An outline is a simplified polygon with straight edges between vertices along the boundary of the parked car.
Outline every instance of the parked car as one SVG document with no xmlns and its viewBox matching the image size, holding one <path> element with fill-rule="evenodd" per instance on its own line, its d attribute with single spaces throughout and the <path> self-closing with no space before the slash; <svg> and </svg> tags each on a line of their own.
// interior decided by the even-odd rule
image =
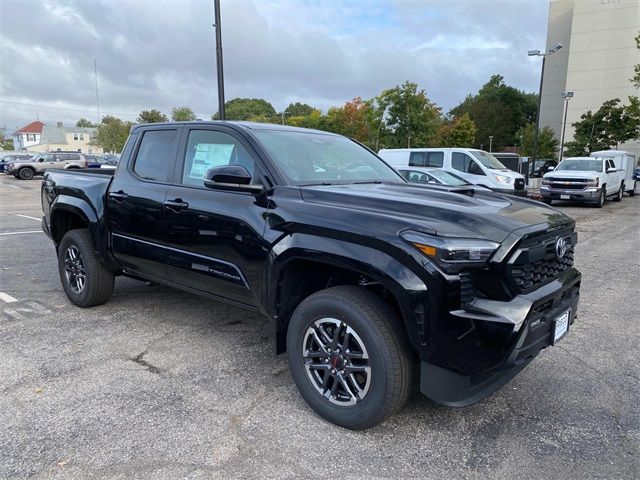
<svg viewBox="0 0 640 480">
<path fill-rule="evenodd" d="M 430 167 L 441 168 L 460 176 L 474 185 L 478 185 L 500 193 L 505 193 L 526 196 L 526 187 L 524 177 L 520 174 L 509 170 L 492 155 L 482 150 L 461 148 L 417 148 L 413 149 L 383 149 L 378 152 L 379 156 L 395 168 L 408 166 L 417 167 Z"/>
<path fill-rule="evenodd" d="M 461 177 L 445 170 L 436 168 L 408 167 L 401 167 L 397 169 L 409 183 L 431 184 L 442 185 L 457 187 L 472 187 L 488 191 L 488 189 L 474 185 Z"/>
<path fill-rule="evenodd" d="M 550 204 L 555 200 L 567 200 L 593 204 L 596 208 L 600 208 L 604 205 L 606 198 L 613 197 L 613 200 L 618 202 L 622 200 L 625 188 L 623 171 L 617 168 L 611 158 L 580 157 L 564 158 L 554 170 L 544 175 L 540 191 L 544 203 Z"/>
<path fill-rule="evenodd" d="M 87 168 L 101 168 L 102 165 L 107 163 L 107 161 L 103 156 L 91 154 L 84 154 L 84 156 L 87 161 Z"/>
<path fill-rule="evenodd" d="M 640 180 L 640 166 L 637 166 L 634 170 L 633 176 L 634 180 Z"/>
<path fill-rule="evenodd" d="M 615 167 L 624 172 L 624 190 L 631 196 L 635 196 L 635 183 L 636 181 L 634 173 L 634 168 L 636 164 L 636 158 L 634 154 L 629 152 L 616 150 L 607 150 L 603 151 L 591 152 L 590 157 L 610 158 L 614 161 Z"/>
<path fill-rule="evenodd" d="M 546 173 L 556 168 L 558 164 L 557 160 L 551 159 L 540 159 L 535 161 L 531 164 L 530 171 L 530 177 L 537 178 L 541 178 Z"/>
<path fill-rule="evenodd" d="M 118 156 L 120 155 L 112 154 L 104 154 L 103 156 L 106 160 L 108 165 L 117 165 L 120 157 Z"/>
<path fill-rule="evenodd" d="M 82 153 L 74 152 L 50 152 L 48 153 L 38 153 L 27 161 L 6 164 L 6 171 L 17 178 L 25 180 L 30 180 L 36 175 L 42 175 L 46 169 L 54 168 L 60 169 L 86 168 L 87 161 Z"/>
<path fill-rule="evenodd" d="M 12 163 L 17 163 L 27 161 L 31 159 L 33 155 L 25 154 L 12 154 L 4 156 L 0 159 L 0 172 L 4 172 L 7 164 Z"/>
<path fill-rule="evenodd" d="M 468 406 L 490 395 L 523 369 L 542 349 L 561 341 L 575 319 L 581 276 L 572 263 L 577 238 L 574 221 L 560 211 L 528 199 L 452 187 L 412 185 L 377 156 L 354 141 L 331 133 L 276 125 L 227 122 L 194 122 L 138 125 L 132 129 L 116 173 L 96 169 L 46 171 L 42 185 L 43 229 L 55 243 L 62 286 L 70 301 L 81 308 L 102 304 L 111 296 L 116 275 L 158 282 L 262 313 L 274 322 L 276 352 L 287 352 L 292 376 L 303 398 L 321 417 L 347 428 L 360 429 L 373 426 L 402 406 L 410 391 L 415 364 L 420 370 L 420 390 L 439 404 Z"/>
</svg>

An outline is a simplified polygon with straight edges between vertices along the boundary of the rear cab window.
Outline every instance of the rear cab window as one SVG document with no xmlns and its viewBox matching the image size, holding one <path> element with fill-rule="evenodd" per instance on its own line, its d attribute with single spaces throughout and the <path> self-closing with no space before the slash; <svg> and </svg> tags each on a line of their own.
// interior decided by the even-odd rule
<svg viewBox="0 0 640 480">
<path fill-rule="evenodd" d="M 144 132 L 133 166 L 133 172 L 143 180 L 167 183 L 170 177 L 177 151 L 179 135 L 177 129 L 164 129 L 162 130 L 149 130 Z"/>
</svg>

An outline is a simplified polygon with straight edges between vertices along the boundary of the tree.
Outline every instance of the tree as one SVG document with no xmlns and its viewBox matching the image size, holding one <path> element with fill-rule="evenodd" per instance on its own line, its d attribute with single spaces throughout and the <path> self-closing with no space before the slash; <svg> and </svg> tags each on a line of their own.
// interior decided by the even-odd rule
<svg viewBox="0 0 640 480">
<path fill-rule="evenodd" d="M 606 101 L 596 112 L 588 111 L 581 116 L 579 121 L 572 124 L 574 131 L 573 141 L 566 143 L 566 156 L 578 156 L 588 154 L 594 151 L 616 148 L 622 143 L 640 138 L 640 98 L 630 95 L 628 105 L 621 105 L 618 98 Z"/>
<path fill-rule="evenodd" d="M 369 110 L 370 106 L 359 97 L 357 97 L 352 100 L 347 102 L 341 107 L 334 107 L 330 108 L 327 115 L 325 128 L 326 130 L 353 138 L 361 142 L 366 142 L 370 140 Z"/>
<path fill-rule="evenodd" d="M 196 116 L 191 108 L 186 106 L 176 107 L 172 109 L 171 117 L 172 121 L 192 121 L 196 120 Z"/>
<path fill-rule="evenodd" d="M 487 145 L 489 141 L 489 136 L 493 136 L 493 144 L 495 149 L 516 144 L 516 132 L 530 122 L 535 121 L 537 110 L 537 94 L 527 93 L 505 84 L 504 79 L 501 75 L 493 75 L 486 84 L 481 87 L 477 94 L 467 96 L 463 102 L 451 110 L 450 115 L 461 117 L 466 112 L 474 122 L 477 128 L 475 147 Z"/>
<path fill-rule="evenodd" d="M 76 123 L 76 127 L 86 127 L 91 128 L 96 127 L 96 124 L 85 118 L 80 118 Z"/>
<path fill-rule="evenodd" d="M 432 141 L 432 146 L 443 147 L 472 147 L 475 143 L 477 129 L 474 122 L 471 119 L 468 113 L 464 113 L 461 117 L 454 118 L 453 121 L 441 125 L 437 131 Z"/>
<path fill-rule="evenodd" d="M 546 126 L 539 132 L 538 139 L 538 158 L 547 159 L 552 159 L 556 157 L 559 145 L 559 141 L 555 137 L 554 132 L 550 126 Z M 533 157 L 534 148 L 535 126 L 535 122 L 531 122 L 517 131 L 517 136 L 520 140 L 520 155 L 529 157 Z"/>
<path fill-rule="evenodd" d="M 368 103 L 371 110 L 369 118 L 374 138 L 372 142 L 375 149 L 382 145 L 388 148 L 426 146 L 439 126 L 441 113 L 439 108 L 429 100 L 424 90 L 418 90 L 417 84 L 406 81 L 401 85 L 384 91 Z"/>
<path fill-rule="evenodd" d="M 146 123 L 153 123 L 164 122 L 168 121 L 167 116 L 163 114 L 163 113 L 156 109 L 149 110 L 145 110 L 141 111 L 137 119 L 137 123 L 143 124 Z"/>
<path fill-rule="evenodd" d="M 235 98 L 226 102 L 225 103 L 225 119 L 230 120 L 257 120 L 261 118 L 267 118 L 275 120 L 276 112 L 274 108 L 270 103 L 263 99 L 251 98 Z M 215 113 L 212 117 L 214 120 L 219 118 L 219 113 Z"/>
<path fill-rule="evenodd" d="M 103 118 L 101 122 L 97 127 L 97 132 L 92 142 L 97 145 L 101 146 L 105 152 L 121 152 L 124 145 L 128 137 L 132 124 L 131 122 L 125 121 L 115 117 L 108 115 Z"/>
<path fill-rule="evenodd" d="M 0 150 L 13 150 L 14 146 L 13 139 L 9 138 L 6 137 L 6 127 L 2 127 L 1 129 L 0 127 Z"/>
<path fill-rule="evenodd" d="M 636 64 L 634 67 L 634 76 L 629 80 L 633 83 L 636 88 L 640 88 L 640 64 Z M 639 32 L 638 36 L 635 37 L 636 44 L 636 48 L 640 50 L 640 32 Z"/>
<path fill-rule="evenodd" d="M 284 115 L 292 117 L 301 117 L 310 115 L 316 110 L 308 104 L 299 103 L 301 102 L 297 102 L 295 103 L 290 103 L 284 111 Z"/>
</svg>

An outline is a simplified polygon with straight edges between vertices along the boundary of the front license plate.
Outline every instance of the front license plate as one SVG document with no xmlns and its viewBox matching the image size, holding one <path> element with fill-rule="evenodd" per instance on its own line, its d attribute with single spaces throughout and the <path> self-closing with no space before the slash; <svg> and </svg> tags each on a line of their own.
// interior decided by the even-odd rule
<svg viewBox="0 0 640 480">
<path fill-rule="evenodd" d="M 566 334 L 568 330 L 570 314 L 570 309 L 556 318 L 555 322 L 554 335 L 554 344 L 562 338 Z"/>
<path fill-rule="evenodd" d="M 561 200 L 568 200 L 570 199 L 570 195 L 562 194 L 560 196 Z"/>
</svg>

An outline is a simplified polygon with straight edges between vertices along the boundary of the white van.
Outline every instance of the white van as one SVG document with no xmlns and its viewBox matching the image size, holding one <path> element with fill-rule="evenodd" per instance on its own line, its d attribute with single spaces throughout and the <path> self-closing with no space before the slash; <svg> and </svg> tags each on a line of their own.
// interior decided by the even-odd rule
<svg viewBox="0 0 640 480">
<path fill-rule="evenodd" d="M 409 166 L 422 167 L 437 167 L 451 172 L 463 178 L 473 184 L 485 187 L 496 192 L 526 196 L 525 181 L 523 175 L 508 169 L 491 154 L 482 150 L 463 148 L 411 148 L 409 149 L 383 149 L 378 152 L 379 156 L 392 166 L 396 168 Z"/>
<path fill-rule="evenodd" d="M 601 151 L 593 152 L 589 155 L 592 157 L 601 157 L 613 159 L 615 167 L 624 171 L 624 190 L 631 196 L 635 196 L 635 186 L 634 171 L 636 164 L 636 159 L 634 154 L 629 152 L 616 150 L 605 150 Z"/>
</svg>

